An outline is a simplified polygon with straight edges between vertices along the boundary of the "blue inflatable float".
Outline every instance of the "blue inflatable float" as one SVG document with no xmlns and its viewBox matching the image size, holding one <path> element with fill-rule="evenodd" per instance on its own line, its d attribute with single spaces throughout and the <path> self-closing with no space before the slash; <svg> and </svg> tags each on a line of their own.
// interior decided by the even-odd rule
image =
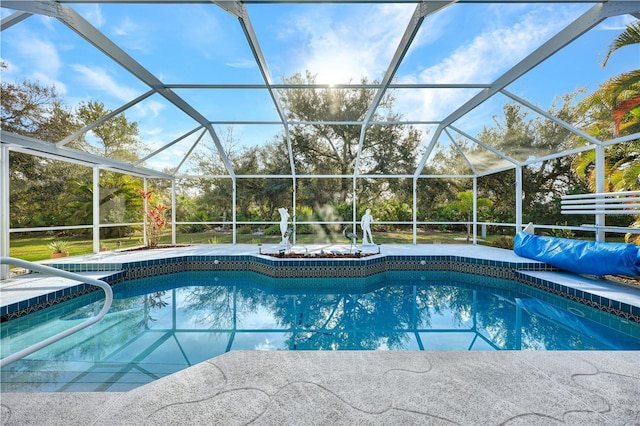
<svg viewBox="0 0 640 426">
<path fill-rule="evenodd" d="M 640 276 L 640 246 L 632 244 L 588 241 L 534 235 L 525 231 L 521 231 L 514 237 L 514 252 L 520 256 L 541 261 L 564 270 L 580 274 L 586 274 L 599 276 L 612 275 Z"/>
</svg>

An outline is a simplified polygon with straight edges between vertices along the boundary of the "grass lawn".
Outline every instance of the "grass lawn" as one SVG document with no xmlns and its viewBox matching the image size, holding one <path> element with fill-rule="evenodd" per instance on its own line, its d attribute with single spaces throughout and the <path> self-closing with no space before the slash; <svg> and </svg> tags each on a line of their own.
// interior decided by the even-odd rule
<svg viewBox="0 0 640 426">
<path fill-rule="evenodd" d="M 59 238 L 51 236 L 45 236 L 34 234 L 28 237 L 11 237 L 10 246 L 10 256 L 29 261 L 38 261 L 50 258 L 51 251 L 47 245 L 57 239 L 63 240 L 68 242 L 68 251 L 70 256 L 86 254 L 92 253 L 93 246 L 92 240 L 84 236 L 71 236 Z M 141 239 L 135 237 L 130 239 L 126 238 L 103 239 L 101 242 L 109 250 L 120 248 L 132 247 L 141 245 Z"/>
<path fill-rule="evenodd" d="M 92 253 L 92 240 L 86 236 L 72 236 L 60 237 L 48 236 L 41 233 L 32 233 L 28 235 L 12 235 L 10 245 L 10 256 L 29 261 L 38 261 L 50 258 L 51 251 L 48 247 L 49 243 L 57 239 L 68 241 L 69 256 L 88 254 Z M 178 244 L 232 244 L 232 234 L 228 232 L 208 232 L 177 234 L 176 239 Z M 417 244 L 431 244 L 466 243 L 466 233 L 420 232 L 417 236 Z M 376 244 L 412 244 L 412 236 L 411 232 L 395 231 L 374 233 L 374 239 Z M 101 245 L 108 250 L 123 249 L 142 245 L 142 236 L 136 235 L 130 237 L 101 239 Z M 348 243 L 341 234 L 331 235 L 321 237 L 311 234 L 298 234 L 296 240 L 296 244 L 329 243 Z M 276 235 L 271 236 L 246 234 L 238 234 L 236 243 L 241 244 L 278 244 L 281 238 Z M 171 244 L 171 236 L 167 232 L 161 239 L 160 244 Z M 486 241 L 481 243 L 490 244 L 491 240 L 496 240 L 499 236 L 489 236 Z"/>
</svg>

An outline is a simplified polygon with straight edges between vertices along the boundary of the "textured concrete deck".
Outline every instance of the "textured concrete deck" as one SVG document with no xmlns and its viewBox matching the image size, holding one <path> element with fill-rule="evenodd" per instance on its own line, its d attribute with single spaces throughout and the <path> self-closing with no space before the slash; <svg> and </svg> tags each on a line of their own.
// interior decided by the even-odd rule
<svg viewBox="0 0 640 426">
<path fill-rule="evenodd" d="M 126 393 L 74 393 L 2 394 L 2 425 L 307 425 L 481 425 L 640 425 L 640 354 L 633 352 L 280 352 L 238 351 L 223 355 Z"/>
</svg>

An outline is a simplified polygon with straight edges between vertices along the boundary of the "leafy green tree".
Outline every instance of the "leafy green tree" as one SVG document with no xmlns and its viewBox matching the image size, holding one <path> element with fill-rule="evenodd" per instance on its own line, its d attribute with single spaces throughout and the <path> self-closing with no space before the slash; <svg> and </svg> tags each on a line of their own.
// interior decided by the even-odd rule
<svg viewBox="0 0 640 426">
<path fill-rule="evenodd" d="M 185 180 L 181 186 L 182 193 L 188 192 L 189 196 L 196 197 L 197 210 L 192 213 L 198 217 L 205 218 L 209 221 L 230 221 L 232 217 L 233 205 L 233 183 L 231 178 L 207 177 L 206 178 Z M 204 142 L 192 155 L 195 164 L 194 168 L 203 176 L 224 176 L 228 175 L 215 146 L 211 143 Z M 229 128 L 219 136 L 227 157 L 234 166 L 242 159 L 244 152 L 233 132 L 233 128 Z"/>
<path fill-rule="evenodd" d="M 140 214 L 143 206 L 139 193 L 143 186 L 140 178 L 124 174 L 107 171 L 102 171 L 100 179 L 100 192 L 99 196 L 100 222 L 114 224 L 140 221 Z M 93 202 L 93 186 L 91 172 L 85 176 L 76 178 L 69 182 L 70 191 L 69 198 L 69 209 L 72 213 L 73 224 L 88 224 L 92 222 Z M 130 229 L 126 227 L 109 227 L 102 230 L 102 236 L 107 238 L 120 237 L 130 233 Z"/>
<path fill-rule="evenodd" d="M 602 140 L 608 140 L 620 136 L 629 135 L 640 132 L 640 69 L 635 69 L 614 77 L 601 84 L 597 90 L 582 101 L 579 106 L 584 118 L 586 132 Z M 640 186 L 640 138 L 605 148 L 605 190 L 611 192 L 637 190 Z M 577 155 L 573 165 L 576 172 L 583 180 L 589 191 L 595 192 L 595 151 L 591 150 Z M 640 43 L 640 21 L 635 21 L 627 26 L 625 30 L 612 42 L 602 65 L 606 66 L 613 54 L 620 49 Z M 623 226 L 628 226 L 628 218 L 612 218 L 609 224 Z M 636 234 L 626 234 L 625 239 L 629 242 L 639 243 L 640 237 Z M 640 227 L 640 221 L 637 217 L 631 226 Z"/>
<path fill-rule="evenodd" d="M 607 93 L 611 99 L 613 105 L 612 114 L 614 121 L 616 134 L 623 130 L 627 134 L 635 133 L 640 131 L 640 69 L 636 69 L 622 74 L 611 79 L 608 83 L 608 88 Z M 613 53 L 624 47 L 634 45 L 640 43 L 640 19 L 628 25 L 623 33 L 614 39 L 603 62 L 603 66 L 605 66 Z"/>
<path fill-rule="evenodd" d="M 518 104 L 508 103 L 503 106 L 503 116 L 494 118 L 496 125 L 492 127 L 486 127 L 479 133 L 478 138 L 489 145 L 508 154 L 517 160 L 525 160 L 532 154 L 539 156 L 545 153 L 559 152 L 575 147 L 577 138 L 563 127 L 553 121 L 538 117 L 531 117 L 531 113 Z M 562 157 L 556 159 L 527 166 L 523 170 L 523 218 L 525 222 L 534 220 L 540 223 L 557 223 L 567 220 L 560 215 L 558 203 L 554 200 L 581 184 L 574 171 L 571 157 Z M 515 222 L 515 171 L 509 170 L 500 173 L 484 176 L 478 180 L 478 190 L 481 197 L 489 198 L 494 201 L 493 220 L 500 222 Z M 578 93 L 564 95 L 554 103 L 548 112 L 568 123 L 579 122 L 579 115 L 574 103 Z"/>
<path fill-rule="evenodd" d="M 595 92 L 584 99 L 579 105 L 580 111 L 585 117 L 586 129 L 588 133 L 602 140 L 608 140 L 620 135 L 627 135 L 640 132 L 640 69 L 635 69 L 614 77 L 601 85 Z M 607 191 L 624 191 L 637 189 L 640 184 L 638 177 L 640 173 L 640 140 L 636 139 L 625 143 L 617 144 L 606 149 L 605 160 L 605 175 Z M 603 62 L 603 67 L 607 64 L 613 53 L 624 47 L 640 43 L 640 20 L 626 26 L 626 30 L 613 41 Z M 595 152 L 589 151 L 578 156 L 574 165 L 576 171 L 588 183 L 590 191 L 595 191 Z"/>
<path fill-rule="evenodd" d="M 300 174 L 322 174 L 353 175 L 360 136 L 360 126 L 331 124 L 337 121 L 363 119 L 375 94 L 372 89 L 352 89 L 328 88 L 324 89 L 285 89 L 281 91 L 282 101 L 291 121 L 312 121 L 316 124 L 294 126 L 290 128 L 296 172 Z M 375 174 L 411 174 L 415 169 L 416 149 L 420 141 L 420 132 L 410 126 L 388 125 L 374 125 L 367 129 L 360 160 L 360 173 Z M 300 179 L 296 181 L 297 204 L 299 208 L 310 208 L 314 213 L 313 220 L 350 220 L 352 216 L 352 204 L 353 178 L 337 178 L 333 179 Z M 291 179 L 269 179 L 237 178 L 237 217 L 241 220 L 278 220 L 278 207 L 291 207 L 293 186 Z M 242 147 L 228 128 L 221 138 L 222 145 L 237 175 L 278 175 L 291 173 L 287 143 L 283 134 L 261 147 Z M 411 181 L 404 179 L 373 179 L 359 182 L 358 190 L 359 204 L 368 205 L 384 200 L 411 205 Z M 232 185 L 230 179 L 213 178 L 191 183 L 191 188 L 195 188 L 201 203 L 206 204 L 216 218 L 231 216 Z M 226 175 L 215 148 L 208 147 L 193 154 L 202 175 Z M 373 120 L 399 121 L 400 117 L 392 112 L 394 97 L 386 95 L 379 106 L 380 113 L 374 115 Z M 306 72 L 304 76 L 297 74 L 285 80 L 285 83 L 315 83 L 315 77 Z"/>
<path fill-rule="evenodd" d="M 467 242 L 469 241 L 471 233 L 471 223 L 473 219 L 473 191 L 465 191 L 458 194 L 458 201 L 451 203 L 450 206 L 454 213 L 460 216 L 463 220 L 467 221 Z M 493 202 L 487 198 L 477 198 L 476 203 L 479 216 L 493 206 Z"/>
<path fill-rule="evenodd" d="M 79 128 L 80 124 L 75 117 L 72 111 L 65 107 L 59 94 L 53 86 L 45 86 L 37 82 L 25 80 L 20 83 L 16 83 L 2 79 L 0 83 L 0 95 L 1 112 L 0 117 L 2 130 L 38 139 L 44 142 L 57 142 Z M 8 67 L 5 62 L 0 62 L 0 70 L 4 70 Z M 77 143 L 71 147 L 78 147 Z M 31 165 L 36 165 L 34 160 Z"/>
<path fill-rule="evenodd" d="M 363 120 L 375 95 L 375 90 L 367 89 L 333 88 L 309 89 L 294 88 L 280 90 L 281 99 L 290 120 L 311 122 L 315 124 L 293 126 L 290 131 L 296 169 L 301 174 L 329 174 L 348 175 L 353 174 L 358 153 L 361 126 L 336 124 L 332 122 Z M 359 174 L 411 174 L 415 169 L 416 150 L 421 139 L 421 133 L 411 126 L 389 125 L 373 125 L 366 129 L 360 160 Z M 353 188 L 351 180 L 345 179 L 337 187 L 330 180 L 303 181 L 300 186 L 309 185 L 313 187 L 307 191 L 301 187 L 301 199 L 320 204 L 349 200 Z M 390 91 L 383 98 L 372 120 L 377 121 L 398 121 L 401 117 L 393 111 L 394 99 Z M 283 79 L 285 84 L 315 84 L 315 76 L 307 72 Z M 384 190 L 373 183 L 367 187 L 372 193 L 363 196 L 373 198 Z M 392 187 L 399 182 L 388 182 Z M 360 82 L 366 84 L 368 80 L 364 79 Z M 394 188 L 387 188 L 392 193 Z"/>
<path fill-rule="evenodd" d="M 92 171 L 87 167 L 26 154 L 12 152 L 10 157 L 11 227 L 90 224 L 92 219 Z M 45 142 L 55 143 L 109 113 L 100 102 L 89 102 L 81 104 L 75 112 L 66 106 L 54 87 L 46 87 L 37 82 L 25 81 L 19 84 L 2 80 L 1 85 L 2 117 L 2 130 L 35 138 Z M 94 139 L 90 144 L 84 136 L 68 143 L 67 147 L 85 150 L 96 154 L 127 161 L 136 160 L 142 151 L 138 136 L 137 123 L 129 122 L 123 114 L 93 129 Z M 102 172 L 100 205 L 106 207 L 115 202 L 120 209 L 138 198 L 134 187 L 141 185 L 135 178 L 111 172 Z M 129 218 L 131 210 L 136 209 L 135 200 L 126 211 L 118 215 Z M 102 220 L 111 214 L 114 205 L 100 212 Z M 0 68 L 5 69 L 7 65 L 1 64 Z"/>
<path fill-rule="evenodd" d="M 131 162 L 137 161 L 145 150 L 138 136 L 138 123 L 129 121 L 124 114 L 120 114 L 91 129 L 91 133 L 95 136 L 95 140 L 85 144 L 89 152 L 108 158 Z M 93 123 L 111 112 L 100 101 L 88 101 L 80 104 L 76 113 L 79 120 L 85 126 Z"/>
<path fill-rule="evenodd" d="M 238 179 L 238 204 L 240 212 L 239 220 L 275 220 L 278 215 L 277 211 L 279 207 L 292 205 L 292 179 L 257 179 L 253 178 L 247 179 Z M 278 140 L 263 147 L 255 147 L 245 150 L 242 156 L 233 159 L 234 169 L 238 175 L 248 174 L 279 175 L 284 174 L 290 174 L 290 168 L 286 146 L 283 142 Z"/>
<path fill-rule="evenodd" d="M 138 124 L 128 120 L 124 114 L 120 114 L 91 129 L 91 135 L 81 136 L 87 151 L 103 157 L 129 162 L 137 161 L 146 151 L 141 142 L 138 135 Z M 101 222 L 117 223 L 127 221 L 139 221 L 142 204 L 138 193 L 142 190 L 142 181 L 135 177 L 110 171 L 101 171 L 99 201 Z M 85 126 L 93 123 L 111 112 L 100 101 L 88 101 L 80 104 L 76 112 L 79 121 Z M 74 191 L 76 201 L 91 199 L 92 193 L 91 180 L 77 182 L 77 187 Z M 107 228 L 103 233 L 105 237 L 121 237 L 125 228 Z"/>
<path fill-rule="evenodd" d="M 136 122 L 129 121 L 123 113 L 91 129 L 91 135 L 84 135 L 79 138 L 85 150 L 97 155 L 126 162 L 136 161 L 145 151 L 138 137 L 138 126 Z M 100 192 L 99 196 L 100 216 L 101 223 L 113 223 L 133 221 L 139 221 L 142 205 L 138 193 L 142 188 L 142 183 L 140 179 L 135 177 L 110 171 L 102 171 L 100 179 Z M 81 223 L 91 223 L 93 189 L 91 175 L 74 180 L 75 186 L 71 191 L 76 220 L 82 217 Z M 76 111 L 79 122 L 84 126 L 91 124 L 111 112 L 100 102 L 96 101 L 82 102 Z M 103 237 L 120 237 L 129 230 L 122 228 L 116 227 L 103 230 Z"/>
<path fill-rule="evenodd" d="M 67 224 L 72 224 L 71 213 L 67 207 L 69 202 L 67 188 L 68 180 L 78 177 L 86 172 L 86 168 L 74 164 L 16 152 L 12 152 L 9 159 L 10 189 L 10 222 L 12 227 L 28 227 Z M 1 119 L 2 130 L 38 139 L 44 142 L 56 142 L 78 129 L 80 125 L 70 110 L 64 106 L 61 98 L 54 87 L 48 87 L 39 83 L 25 80 L 20 83 L 16 83 L 3 79 L 0 83 Z M 0 63 L 0 71 L 7 68 L 6 63 Z M 78 147 L 77 142 L 73 147 Z"/>
</svg>

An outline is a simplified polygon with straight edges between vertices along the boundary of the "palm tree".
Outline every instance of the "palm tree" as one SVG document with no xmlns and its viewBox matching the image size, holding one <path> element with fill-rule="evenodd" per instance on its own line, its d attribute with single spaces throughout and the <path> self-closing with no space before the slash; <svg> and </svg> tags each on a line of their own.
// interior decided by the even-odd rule
<svg viewBox="0 0 640 426">
<path fill-rule="evenodd" d="M 583 100 L 578 107 L 588 123 L 587 132 L 603 141 L 622 135 L 634 134 L 640 131 L 640 68 L 622 74 L 612 78 L 601 85 L 597 91 Z M 618 144 L 608 149 L 606 163 L 607 191 L 613 191 L 633 190 L 638 187 L 638 176 L 640 172 L 640 140 L 635 139 L 627 144 Z M 628 25 L 625 31 L 615 38 L 611 44 L 602 65 L 606 66 L 613 53 L 624 47 L 640 43 L 640 19 Z M 577 175 L 584 176 L 592 191 L 594 179 L 593 173 L 595 156 L 591 151 L 579 155 L 574 165 Z"/>
<path fill-rule="evenodd" d="M 623 135 L 628 135 L 640 132 L 640 68 L 616 76 L 603 83 L 596 92 L 584 99 L 579 106 L 579 111 L 583 113 L 589 125 L 586 130 L 590 134 L 603 140 L 611 139 Z M 605 167 L 606 191 L 625 191 L 638 189 L 640 182 L 640 140 L 636 139 L 624 144 L 618 144 L 607 149 Z M 626 29 L 613 40 L 601 66 L 606 66 L 613 53 L 624 47 L 640 43 L 640 19 L 626 26 Z M 594 170 L 595 154 L 592 150 L 581 154 L 576 159 L 574 166 L 577 174 L 584 177 L 590 189 L 595 190 L 595 175 Z M 640 242 L 640 235 L 635 234 L 635 238 L 630 233 L 624 238 L 628 241 Z M 637 217 L 633 227 L 640 227 L 640 219 Z"/>
<path fill-rule="evenodd" d="M 609 93 L 613 106 L 612 115 L 614 119 L 616 134 L 625 129 L 628 133 L 634 133 L 640 130 L 640 69 L 636 69 L 622 74 L 609 80 Z M 605 66 L 613 53 L 623 47 L 640 43 L 640 20 L 627 25 L 626 30 L 614 39 L 603 62 L 603 67 Z"/>
</svg>

